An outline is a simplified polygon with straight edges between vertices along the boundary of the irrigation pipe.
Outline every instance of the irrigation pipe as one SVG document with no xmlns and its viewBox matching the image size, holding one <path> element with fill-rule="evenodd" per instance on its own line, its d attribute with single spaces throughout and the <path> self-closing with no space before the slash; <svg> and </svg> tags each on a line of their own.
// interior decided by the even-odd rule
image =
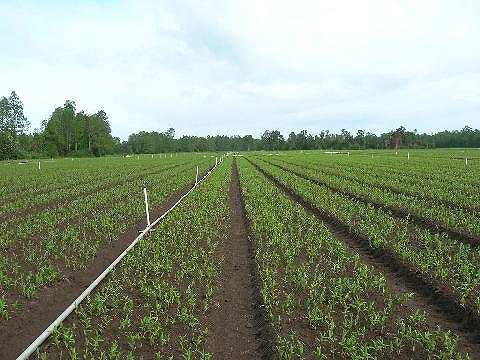
<svg viewBox="0 0 480 360">
<path fill-rule="evenodd" d="M 17 360 L 23 360 L 28 359 L 49 336 L 59 324 L 69 316 L 78 306 L 99 284 L 115 267 L 138 242 L 160 221 L 170 212 L 176 207 L 200 184 L 205 180 L 220 163 L 218 163 L 202 177 L 199 181 L 195 183 L 189 191 L 179 198 L 177 202 L 151 224 L 145 228 L 133 242 L 108 266 L 76 299 L 72 302 L 70 306 L 61 313 L 30 345 L 24 352 L 17 357 Z"/>
</svg>

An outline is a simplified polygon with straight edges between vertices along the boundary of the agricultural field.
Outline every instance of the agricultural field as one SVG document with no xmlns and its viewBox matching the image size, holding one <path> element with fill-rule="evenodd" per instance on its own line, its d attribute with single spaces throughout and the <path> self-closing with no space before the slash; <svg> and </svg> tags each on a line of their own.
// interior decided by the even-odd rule
<svg viewBox="0 0 480 360">
<path fill-rule="evenodd" d="M 238 154 L 164 154 L 88 159 L 59 159 L 0 163 L 0 359 L 15 359 L 128 247 L 128 252 L 71 313 L 28 354 L 33 359 L 449 359 L 480 359 L 480 150 L 405 150 L 393 151 L 315 151 L 249 152 Z M 150 220 L 161 218 L 151 231 L 143 231 L 146 226 L 143 186 L 148 190 Z M 196 184 L 197 165 L 200 181 Z"/>
</svg>

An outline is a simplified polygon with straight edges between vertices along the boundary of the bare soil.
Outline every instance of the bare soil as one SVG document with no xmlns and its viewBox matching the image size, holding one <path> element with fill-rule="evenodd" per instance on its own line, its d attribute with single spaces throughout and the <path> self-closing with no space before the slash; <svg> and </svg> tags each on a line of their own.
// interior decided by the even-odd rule
<svg viewBox="0 0 480 360">
<path fill-rule="evenodd" d="M 209 352 L 213 354 L 214 358 L 223 359 L 270 359 L 272 355 L 272 344 L 267 326 L 266 315 L 263 310 L 260 292 L 260 281 L 255 263 L 253 246 L 249 234 L 249 226 L 245 215 L 236 163 L 235 160 L 232 164 L 232 172 L 229 193 L 230 217 L 231 223 L 229 241 L 220 246 L 218 256 L 224 259 L 215 300 L 216 306 L 210 315 L 210 326 L 212 330 L 206 344 Z"/>
</svg>

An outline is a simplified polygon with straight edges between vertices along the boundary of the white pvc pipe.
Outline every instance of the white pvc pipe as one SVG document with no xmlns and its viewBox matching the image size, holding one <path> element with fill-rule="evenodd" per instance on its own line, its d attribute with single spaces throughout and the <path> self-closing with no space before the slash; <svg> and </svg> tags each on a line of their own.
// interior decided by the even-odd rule
<svg viewBox="0 0 480 360">
<path fill-rule="evenodd" d="M 143 188 L 144 194 L 145 210 L 146 212 L 147 226 L 150 226 L 150 219 L 149 208 L 148 199 L 148 195 L 147 191 L 146 186 Z"/>
<path fill-rule="evenodd" d="M 200 181 L 192 186 L 192 188 L 186 193 L 170 208 L 150 225 L 146 227 L 132 243 L 107 267 L 64 311 L 32 342 L 24 352 L 17 357 L 17 360 L 27 360 L 36 350 L 49 336 L 59 324 L 69 316 L 78 306 L 98 285 L 114 268 L 127 254 L 151 229 L 171 211 L 181 203 L 185 197 L 186 197 L 202 182 L 209 176 L 216 167 L 216 165 L 212 170 L 208 171 Z"/>
</svg>

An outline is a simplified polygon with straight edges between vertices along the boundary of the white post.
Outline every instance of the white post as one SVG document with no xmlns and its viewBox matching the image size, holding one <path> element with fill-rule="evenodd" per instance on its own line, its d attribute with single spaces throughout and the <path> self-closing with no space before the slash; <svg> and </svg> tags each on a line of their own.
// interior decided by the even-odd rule
<svg viewBox="0 0 480 360">
<path fill-rule="evenodd" d="M 197 164 L 196 169 L 196 178 L 195 183 L 197 186 L 198 182 L 199 168 Z"/>
<path fill-rule="evenodd" d="M 350 152 L 347 152 L 347 156 L 350 156 Z"/>
<path fill-rule="evenodd" d="M 468 164 L 468 158 L 465 158 L 465 166 L 469 165 Z"/>
<path fill-rule="evenodd" d="M 38 170 L 42 169 L 41 168 L 41 163 L 39 160 L 38 165 Z"/>
<path fill-rule="evenodd" d="M 152 160 L 154 157 L 153 153 L 151 156 Z"/>
<path fill-rule="evenodd" d="M 411 159 L 410 158 L 410 154 L 408 151 L 407 156 L 407 160 Z"/>
<path fill-rule="evenodd" d="M 147 222 L 147 226 L 150 226 L 150 219 L 149 210 L 148 197 L 146 184 L 144 184 L 143 192 L 144 192 L 145 209 L 146 213 Z"/>
<path fill-rule="evenodd" d="M 396 151 L 396 155 L 398 155 L 398 151 Z"/>
<path fill-rule="evenodd" d="M 218 162 L 218 158 L 216 157 L 215 167 L 216 165 L 217 167 Z"/>
</svg>

